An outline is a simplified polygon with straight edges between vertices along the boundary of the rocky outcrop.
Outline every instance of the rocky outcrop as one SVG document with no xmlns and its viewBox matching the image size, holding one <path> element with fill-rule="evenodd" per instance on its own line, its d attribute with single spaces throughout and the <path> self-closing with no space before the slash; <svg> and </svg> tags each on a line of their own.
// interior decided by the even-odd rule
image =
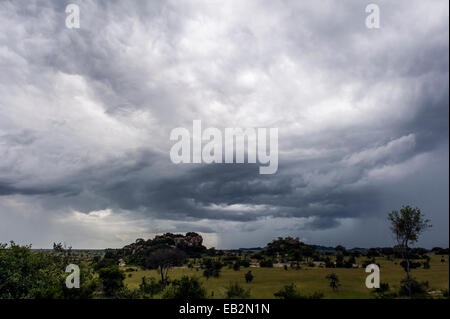
<svg viewBox="0 0 450 319">
<path fill-rule="evenodd" d="M 201 235 L 193 232 L 189 232 L 184 235 L 180 234 L 166 233 L 162 235 L 155 236 L 155 238 L 146 240 L 139 238 L 133 243 L 125 246 L 119 250 L 119 256 L 123 257 L 126 262 L 129 263 L 141 264 L 153 250 L 164 248 L 176 248 L 184 251 L 187 255 L 192 257 L 199 256 L 206 251 L 206 247 L 203 246 L 203 239 Z"/>
</svg>

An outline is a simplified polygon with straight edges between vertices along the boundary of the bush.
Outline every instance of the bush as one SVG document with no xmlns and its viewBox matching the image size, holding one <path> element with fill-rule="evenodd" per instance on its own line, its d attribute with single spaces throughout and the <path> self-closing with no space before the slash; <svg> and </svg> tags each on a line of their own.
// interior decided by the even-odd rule
<svg viewBox="0 0 450 319">
<path fill-rule="evenodd" d="M 289 284 L 291 285 L 286 285 L 280 290 L 273 295 L 281 299 L 319 299 L 323 298 L 323 294 L 319 292 L 314 292 L 313 294 L 309 296 L 305 295 L 301 295 L 301 294 L 296 288 L 294 283 Z"/>
<path fill-rule="evenodd" d="M 203 275 L 205 277 L 208 279 L 211 277 L 216 277 L 216 278 L 220 276 L 220 269 L 208 268 L 204 270 Z"/>
<path fill-rule="evenodd" d="M 89 271 L 85 263 L 71 259 L 71 262 L 76 262 L 80 268 L 80 289 L 68 289 L 65 285 L 65 280 L 67 276 L 65 272 L 67 255 L 42 252 L 32 252 L 29 246 L 20 246 L 11 241 L 10 245 L 0 243 L 0 299 L 70 299 L 91 298 L 98 284 Z"/>
<path fill-rule="evenodd" d="M 248 271 L 245 275 L 246 284 L 247 283 L 251 283 L 254 277 L 251 271 Z"/>
<path fill-rule="evenodd" d="M 136 289 L 134 289 L 132 290 L 125 287 L 123 287 L 113 292 L 112 298 L 117 299 L 141 299 L 142 297 L 140 290 Z"/>
<path fill-rule="evenodd" d="M 230 283 L 226 291 L 226 295 L 228 299 L 246 299 L 250 298 L 250 289 L 246 290 L 242 287 L 236 282 L 237 283 Z"/>
<path fill-rule="evenodd" d="M 143 294 L 148 295 L 149 295 L 151 299 L 152 297 L 162 291 L 162 286 L 161 282 L 156 282 L 155 278 L 150 278 L 150 280 L 149 280 L 144 276 L 140 285 L 139 288 Z"/>
<path fill-rule="evenodd" d="M 380 283 L 380 287 L 372 291 L 373 294 L 375 294 L 375 298 L 380 299 L 392 299 L 396 297 L 398 295 L 394 292 L 390 291 L 390 288 L 388 283 Z"/>
<path fill-rule="evenodd" d="M 401 281 L 401 284 L 399 292 L 399 296 L 408 296 L 409 298 L 409 292 L 411 292 L 411 297 L 414 298 L 425 298 L 427 297 L 426 292 L 428 288 L 428 283 L 427 281 L 423 282 L 418 282 L 416 279 L 412 278 L 408 279 L 406 278 Z"/>
<path fill-rule="evenodd" d="M 340 281 L 338 277 L 335 273 L 332 273 L 328 275 L 327 274 L 326 278 L 329 282 L 329 285 L 333 290 L 337 290 L 340 285 Z"/>
<path fill-rule="evenodd" d="M 194 277 L 183 276 L 180 280 L 174 280 L 170 286 L 166 291 L 163 296 L 163 298 L 168 299 L 181 299 L 185 300 L 200 299 L 206 299 L 206 289 L 202 285 L 198 278 Z"/>
<path fill-rule="evenodd" d="M 216 277 L 216 278 L 220 276 L 220 272 L 223 265 L 222 263 L 218 261 L 214 261 L 210 259 L 206 259 L 202 264 L 202 268 L 204 268 L 203 276 L 207 278 L 208 279 L 211 277 Z"/>
<path fill-rule="evenodd" d="M 112 267 L 103 268 L 99 270 L 99 278 L 102 283 L 103 287 L 103 291 L 106 296 L 113 296 L 116 290 L 118 290 L 124 287 L 123 281 L 125 278 L 124 271 L 120 270 L 118 266 L 110 266 Z"/>
<path fill-rule="evenodd" d="M 419 262 L 415 262 L 409 261 L 409 269 L 415 269 L 420 267 L 421 265 L 421 263 Z M 400 264 L 404 269 L 406 271 L 407 264 L 405 260 L 402 260 Z"/>
</svg>

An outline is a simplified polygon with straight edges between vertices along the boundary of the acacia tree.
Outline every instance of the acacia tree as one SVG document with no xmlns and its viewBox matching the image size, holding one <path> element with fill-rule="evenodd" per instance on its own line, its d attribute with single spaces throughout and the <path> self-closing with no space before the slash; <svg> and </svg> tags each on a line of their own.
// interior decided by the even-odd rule
<svg viewBox="0 0 450 319">
<path fill-rule="evenodd" d="M 186 258 L 186 254 L 182 251 L 176 248 L 164 248 L 162 249 L 158 249 L 154 251 L 150 254 L 146 260 L 145 265 L 148 268 L 159 269 L 161 276 L 161 280 L 162 290 L 166 288 L 168 272 L 171 267 L 180 265 L 184 262 Z"/>
<path fill-rule="evenodd" d="M 395 210 L 388 214 L 388 219 L 391 224 L 390 228 L 395 237 L 403 259 L 405 262 L 406 282 L 411 282 L 410 272 L 409 253 L 409 246 L 407 245 L 417 242 L 421 233 L 431 227 L 430 220 L 425 218 L 419 208 L 413 208 L 407 205 L 401 207 L 400 211 L 395 211 Z M 410 297 L 412 297 L 411 288 L 408 283 L 406 286 Z"/>
</svg>

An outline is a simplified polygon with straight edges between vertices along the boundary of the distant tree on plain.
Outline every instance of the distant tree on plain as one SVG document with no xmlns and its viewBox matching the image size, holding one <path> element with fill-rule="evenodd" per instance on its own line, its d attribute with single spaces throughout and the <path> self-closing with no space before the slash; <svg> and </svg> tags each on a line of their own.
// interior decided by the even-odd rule
<svg viewBox="0 0 450 319">
<path fill-rule="evenodd" d="M 338 289 L 341 284 L 340 285 L 340 281 L 337 275 L 338 274 L 332 273 L 328 275 L 327 274 L 326 278 L 329 282 L 329 285 L 334 291 Z"/>
<path fill-rule="evenodd" d="M 167 284 L 168 273 L 170 268 L 180 265 L 186 260 L 186 254 L 182 251 L 176 248 L 166 248 L 162 249 L 158 249 L 151 253 L 145 261 L 145 265 L 147 268 L 158 269 L 161 276 L 162 290 L 164 290 Z"/>
<path fill-rule="evenodd" d="M 417 242 L 421 233 L 423 233 L 426 229 L 430 228 L 429 219 L 425 219 L 424 215 L 419 208 L 413 208 L 407 205 L 401 207 L 400 211 L 393 211 L 387 215 L 391 224 L 390 228 L 396 239 L 397 243 L 396 247 L 400 250 L 404 263 L 404 267 L 406 274 L 406 278 L 404 282 L 404 286 L 410 298 L 412 297 L 413 289 L 416 285 L 416 282 L 411 279 L 410 272 L 410 266 L 409 245 Z"/>
<path fill-rule="evenodd" d="M 254 277 L 251 270 L 249 271 L 245 274 L 245 277 L 246 283 L 251 283 L 254 278 Z"/>
</svg>

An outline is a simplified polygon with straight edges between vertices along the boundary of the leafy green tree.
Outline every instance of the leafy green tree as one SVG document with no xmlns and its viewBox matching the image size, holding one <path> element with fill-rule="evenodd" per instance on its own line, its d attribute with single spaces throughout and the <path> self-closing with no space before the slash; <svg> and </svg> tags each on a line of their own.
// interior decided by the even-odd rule
<svg viewBox="0 0 450 319">
<path fill-rule="evenodd" d="M 216 278 L 220 276 L 220 272 L 223 265 L 220 261 L 215 261 L 209 258 L 203 260 L 201 267 L 205 269 L 202 275 L 208 279 L 211 277 L 216 277 Z"/>
<path fill-rule="evenodd" d="M 175 248 L 164 248 L 162 249 L 158 249 L 152 252 L 148 257 L 145 262 L 146 268 L 158 269 L 160 273 L 161 277 L 162 289 L 164 290 L 167 284 L 168 273 L 170 268 L 181 265 L 186 259 L 186 253 L 179 249 Z"/>
<path fill-rule="evenodd" d="M 65 281 L 68 274 L 64 272 L 66 268 L 65 260 L 60 253 L 36 252 L 31 252 L 31 246 L 21 246 L 16 244 L 12 241 L 9 245 L 0 243 L 0 299 L 68 299 L 91 298 L 98 284 L 90 272 L 86 264 L 80 261 L 76 261 L 80 268 L 80 289 L 68 289 L 65 285 Z"/>
<path fill-rule="evenodd" d="M 413 284 L 414 282 L 410 280 L 410 268 L 409 245 L 417 242 L 421 233 L 432 226 L 429 223 L 429 219 L 426 219 L 419 208 L 413 208 L 407 205 L 401 207 L 400 211 L 393 211 L 387 215 L 391 224 L 390 228 L 395 237 L 397 242 L 397 246 L 400 250 L 405 263 L 406 279 L 404 282 L 406 291 L 409 291 L 409 297 L 412 298 L 413 287 L 408 287 L 409 283 Z"/>
<path fill-rule="evenodd" d="M 201 299 L 206 299 L 206 289 L 202 285 L 199 279 L 195 277 L 184 276 L 179 280 L 174 280 L 170 286 L 166 291 L 163 296 L 163 298 L 168 299 L 180 299 L 184 300 Z"/>
<path fill-rule="evenodd" d="M 116 291 L 124 287 L 124 283 L 125 275 L 123 271 L 116 265 L 105 268 L 99 269 L 99 279 L 101 280 L 103 287 L 103 291 L 106 296 L 113 296 Z"/>
</svg>

